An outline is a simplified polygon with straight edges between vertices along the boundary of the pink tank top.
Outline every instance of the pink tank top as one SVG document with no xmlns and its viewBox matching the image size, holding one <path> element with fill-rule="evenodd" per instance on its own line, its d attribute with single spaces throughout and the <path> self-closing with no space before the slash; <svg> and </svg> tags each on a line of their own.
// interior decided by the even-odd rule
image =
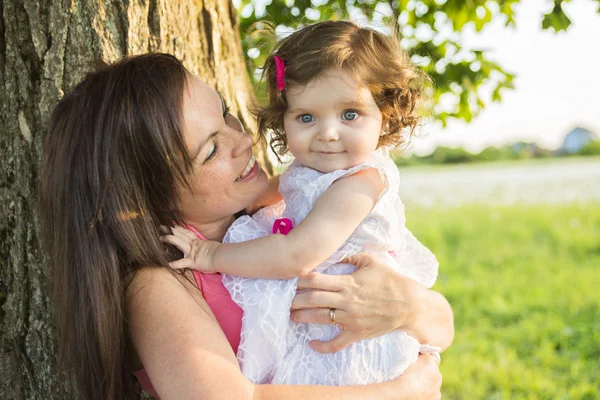
<svg viewBox="0 0 600 400">
<path fill-rule="evenodd" d="M 234 352 L 236 354 L 239 346 L 243 311 L 231 298 L 230 294 L 223 285 L 220 274 L 204 274 L 197 271 L 193 271 L 194 278 L 198 287 L 224 333 Z M 133 372 L 143 389 L 155 398 L 159 398 L 153 387 L 148 375 L 144 369 L 140 369 Z M 192 226 L 186 227 L 194 232 L 199 239 L 206 240 L 206 238 Z"/>
</svg>

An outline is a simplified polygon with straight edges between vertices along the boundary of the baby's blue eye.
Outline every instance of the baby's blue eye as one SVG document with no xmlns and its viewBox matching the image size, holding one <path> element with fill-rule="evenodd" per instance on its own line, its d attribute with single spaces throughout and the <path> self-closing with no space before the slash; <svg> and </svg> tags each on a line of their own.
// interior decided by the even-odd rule
<svg viewBox="0 0 600 400">
<path fill-rule="evenodd" d="M 309 123 L 314 121 L 314 117 L 310 114 L 304 114 L 300 116 L 299 119 L 302 123 Z"/>
<path fill-rule="evenodd" d="M 342 118 L 345 120 L 351 121 L 356 120 L 359 116 L 358 112 L 357 112 L 353 110 L 345 110 L 343 113 Z"/>
</svg>

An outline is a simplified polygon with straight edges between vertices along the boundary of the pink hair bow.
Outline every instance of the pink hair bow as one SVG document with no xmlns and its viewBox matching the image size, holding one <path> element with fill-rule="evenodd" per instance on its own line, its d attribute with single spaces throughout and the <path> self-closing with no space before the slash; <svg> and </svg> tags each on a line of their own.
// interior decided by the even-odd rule
<svg viewBox="0 0 600 400">
<path fill-rule="evenodd" d="M 273 224 L 272 233 L 275 234 L 279 233 L 285 235 L 287 235 L 293 228 L 293 224 L 291 220 L 287 218 L 280 218 L 275 220 Z"/>
<path fill-rule="evenodd" d="M 284 60 L 277 56 L 273 56 L 275 62 L 276 72 L 276 77 L 277 87 L 279 91 L 283 91 L 285 88 L 285 64 Z"/>
</svg>

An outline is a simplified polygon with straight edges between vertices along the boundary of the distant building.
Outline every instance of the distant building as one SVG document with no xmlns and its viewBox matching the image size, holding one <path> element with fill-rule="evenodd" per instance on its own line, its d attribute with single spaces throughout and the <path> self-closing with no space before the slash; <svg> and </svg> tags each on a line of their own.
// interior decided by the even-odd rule
<svg viewBox="0 0 600 400">
<path fill-rule="evenodd" d="M 579 152 L 588 142 L 595 141 L 600 139 L 593 133 L 583 128 L 577 127 L 567 134 L 562 145 L 557 152 L 560 154 L 571 154 Z"/>
</svg>

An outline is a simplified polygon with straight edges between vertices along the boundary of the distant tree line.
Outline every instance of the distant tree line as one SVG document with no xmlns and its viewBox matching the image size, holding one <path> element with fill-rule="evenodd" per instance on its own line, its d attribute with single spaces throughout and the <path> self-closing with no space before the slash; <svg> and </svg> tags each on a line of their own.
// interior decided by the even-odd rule
<svg viewBox="0 0 600 400">
<path fill-rule="evenodd" d="M 568 153 L 557 150 L 550 150 L 540 147 L 533 143 L 517 143 L 501 147 L 488 147 L 478 153 L 472 153 L 460 147 L 449 147 L 441 146 L 436 148 L 431 154 L 420 156 L 413 154 L 407 154 L 401 150 L 396 150 L 394 158 L 395 163 L 399 166 L 406 166 L 430 164 L 451 164 L 518 160 L 557 157 L 588 156 L 596 156 L 600 155 L 600 141 L 591 141 L 583 146 L 576 152 Z"/>
</svg>

